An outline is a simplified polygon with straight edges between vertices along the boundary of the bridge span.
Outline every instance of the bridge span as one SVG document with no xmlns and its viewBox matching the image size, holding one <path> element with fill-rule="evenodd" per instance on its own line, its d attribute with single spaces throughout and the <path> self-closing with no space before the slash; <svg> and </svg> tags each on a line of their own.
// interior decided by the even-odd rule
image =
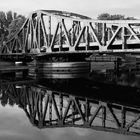
<svg viewBox="0 0 140 140">
<path fill-rule="evenodd" d="M 122 52 L 125 53 L 129 53 L 140 52 L 140 20 L 111 20 L 113 21 L 105 20 L 94 20 L 86 16 L 80 15 L 79 14 L 62 11 L 48 10 L 39 10 L 31 13 L 26 20 L 22 27 L 16 32 L 14 36 L 9 39 L 6 43 L 4 43 L 0 49 L 0 54 L 3 55 L 10 54 L 8 55 L 17 54 L 35 54 L 42 55 L 51 54 L 55 54 L 59 53 L 59 55 L 63 54 L 88 53 L 86 54 L 97 53 L 113 53 L 117 52 L 118 53 Z"/>
</svg>

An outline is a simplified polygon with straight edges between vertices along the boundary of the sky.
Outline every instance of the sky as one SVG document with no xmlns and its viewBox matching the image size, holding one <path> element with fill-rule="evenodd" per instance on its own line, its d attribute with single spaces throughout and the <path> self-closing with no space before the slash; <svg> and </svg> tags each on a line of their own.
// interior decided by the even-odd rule
<svg viewBox="0 0 140 140">
<path fill-rule="evenodd" d="M 6 11 L 11 10 L 17 12 L 26 16 L 33 11 L 42 9 L 47 10 L 59 10 L 77 13 L 85 15 L 90 17 L 94 19 L 96 19 L 98 15 L 102 13 L 117 14 L 121 14 L 127 16 L 132 16 L 140 19 L 140 0 L 0 0 L 0 10 L 2 11 Z"/>
</svg>

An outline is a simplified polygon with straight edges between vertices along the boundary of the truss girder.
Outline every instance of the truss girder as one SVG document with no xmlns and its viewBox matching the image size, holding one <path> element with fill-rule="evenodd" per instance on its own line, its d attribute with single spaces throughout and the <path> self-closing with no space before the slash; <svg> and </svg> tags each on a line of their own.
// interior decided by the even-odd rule
<svg viewBox="0 0 140 140">
<path fill-rule="evenodd" d="M 111 21 L 93 20 L 87 17 L 77 14 L 60 11 L 53 11 L 55 10 L 47 11 L 43 10 L 41 11 L 36 11 L 30 14 L 24 24 L 16 34 L 0 48 L 0 53 L 30 53 L 37 54 L 42 52 L 47 53 L 63 52 L 67 53 L 76 52 L 107 52 L 112 51 L 116 52 L 140 51 L 140 21 L 138 20 Z"/>
</svg>

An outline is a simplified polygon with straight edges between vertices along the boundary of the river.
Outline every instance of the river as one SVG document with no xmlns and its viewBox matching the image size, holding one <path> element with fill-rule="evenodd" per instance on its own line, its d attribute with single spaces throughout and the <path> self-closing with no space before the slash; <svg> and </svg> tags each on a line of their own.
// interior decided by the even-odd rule
<svg viewBox="0 0 140 140">
<path fill-rule="evenodd" d="M 62 111 L 64 115 L 64 113 L 69 101 L 72 100 L 72 105 L 75 98 L 77 99 L 81 106 L 84 106 L 86 99 L 89 100 L 91 108 L 90 113 L 94 112 L 97 108 L 100 103 L 104 105 L 108 104 L 112 105 L 114 111 L 117 117 L 120 119 L 120 107 L 128 108 L 127 120 L 132 121 L 139 114 L 140 104 L 140 69 L 139 64 L 126 64 L 121 65 L 119 69 L 115 69 L 113 63 L 107 62 L 109 63 L 92 63 L 91 72 L 87 78 L 81 79 L 52 79 L 54 80 L 46 79 L 33 79 L 29 77 L 24 78 L 18 77 L 10 77 L 10 75 L 5 75 L 0 78 L 0 139 L 3 140 L 57 140 L 99 140 L 139 140 L 139 135 L 134 136 L 132 135 L 126 135 L 117 133 L 114 131 L 105 131 L 98 129 L 91 128 L 79 127 L 81 123 L 82 125 L 81 119 L 75 115 L 74 117 L 77 117 L 78 121 L 75 118 L 75 123 L 78 127 L 72 126 L 71 117 L 65 119 L 66 123 L 70 121 L 66 127 L 55 125 L 58 123 L 54 101 L 55 100 L 56 105 L 59 112 L 61 108 L 60 96 L 63 96 L 63 106 Z M 116 128 L 113 119 L 110 114 L 107 110 L 106 122 L 112 127 Z M 41 116 L 45 114 L 45 109 L 47 100 L 48 98 L 48 108 L 53 110 L 51 113 L 46 111 L 45 121 L 41 121 Z M 102 112 L 101 114 L 100 110 L 94 123 L 97 125 L 101 123 Z M 137 124 L 133 125 L 134 132 L 140 132 L 140 122 L 138 119 Z M 83 113 L 84 107 L 81 107 Z M 71 104 L 70 110 L 73 109 Z M 49 120 L 53 120 L 51 124 Z M 50 98 L 54 97 L 53 101 Z M 50 102 L 53 102 L 52 107 Z M 53 117 L 51 119 L 49 115 Z"/>
</svg>

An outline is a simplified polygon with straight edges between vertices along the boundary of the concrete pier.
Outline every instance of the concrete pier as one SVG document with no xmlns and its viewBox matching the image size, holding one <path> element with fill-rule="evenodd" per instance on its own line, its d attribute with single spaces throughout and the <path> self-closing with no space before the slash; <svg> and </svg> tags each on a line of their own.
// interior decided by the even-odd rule
<svg viewBox="0 0 140 140">
<path fill-rule="evenodd" d="M 31 76 L 41 78 L 59 78 L 57 79 L 63 78 L 61 79 L 66 78 L 74 78 L 87 77 L 90 71 L 90 62 L 49 62 L 37 60 L 35 60 L 33 61 L 29 63 L 28 62 L 29 72 L 29 76 Z"/>
</svg>

